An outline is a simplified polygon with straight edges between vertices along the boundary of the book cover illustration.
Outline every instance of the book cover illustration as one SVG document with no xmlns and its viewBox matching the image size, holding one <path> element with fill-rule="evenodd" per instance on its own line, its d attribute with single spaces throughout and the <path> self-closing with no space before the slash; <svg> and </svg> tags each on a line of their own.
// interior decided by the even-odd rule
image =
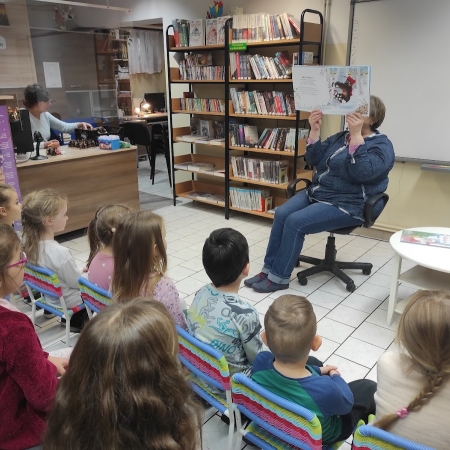
<svg viewBox="0 0 450 450">
<path fill-rule="evenodd" d="M 218 41 L 217 23 L 218 19 L 216 18 L 212 18 L 214 19 L 206 19 L 206 45 L 216 45 Z"/>
<path fill-rule="evenodd" d="M 225 44 L 225 24 L 227 20 L 231 18 L 231 16 L 222 16 L 217 18 L 217 31 L 218 35 L 217 44 L 221 45 Z"/>
<path fill-rule="evenodd" d="M 345 67 L 327 66 L 315 66 L 295 65 L 292 70 L 295 104 L 297 110 L 310 112 L 315 109 L 319 109 L 325 114 L 346 115 L 357 111 L 364 116 L 369 116 L 371 70 L 371 66 L 349 66 Z"/>
<path fill-rule="evenodd" d="M 205 27 L 204 29 L 205 24 L 203 19 L 199 19 L 190 21 L 189 42 L 189 46 L 201 46 L 205 45 Z"/>
<path fill-rule="evenodd" d="M 441 234 L 435 233 L 412 230 L 403 230 L 400 241 L 402 242 L 418 244 L 438 247 L 449 248 L 450 250 L 450 235 Z"/>
</svg>

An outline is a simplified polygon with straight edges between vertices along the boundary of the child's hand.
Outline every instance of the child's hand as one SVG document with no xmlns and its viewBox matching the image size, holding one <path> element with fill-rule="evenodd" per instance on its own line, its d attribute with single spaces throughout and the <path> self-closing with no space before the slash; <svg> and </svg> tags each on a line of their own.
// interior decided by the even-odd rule
<svg viewBox="0 0 450 450">
<path fill-rule="evenodd" d="M 336 369 L 338 369 L 337 366 L 332 366 L 328 365 L 326 366 L 320 367 L 321 373 L 323 375 L 328 375 L 330 376 L 336 374 L 340 375 L 340 372 Z"/>
<path fill-rule="evenodd" d="M 65 358 L 62 358 L 48 355 L 48 359 L 57 369 L 58 374 L 63 375 L 64 375 L 67 369 L 69 364 L 69 360 Z"/>
</svg>

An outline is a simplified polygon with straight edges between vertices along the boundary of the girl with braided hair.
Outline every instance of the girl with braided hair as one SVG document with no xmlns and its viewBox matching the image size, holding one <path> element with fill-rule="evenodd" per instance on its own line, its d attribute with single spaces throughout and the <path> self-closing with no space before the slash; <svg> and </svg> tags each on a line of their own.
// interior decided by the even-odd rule
<svg viewBox="0 0 450 450">
<path fill-rule="evenodd" d="M 376 419 L 375 426 L 416 442 L 441 450 L 449 449 L 449 435 L 447 424 L 450 413 L 450 385 L 447 381 L 450 373 L 450 291 L 428 291 L 420 290 L 411 298 L 400 319 L 397 337 L 401 352 L 386 352 L 377 363 L 377 391 L 375 395 L 376 407 Z"/>
</svg>

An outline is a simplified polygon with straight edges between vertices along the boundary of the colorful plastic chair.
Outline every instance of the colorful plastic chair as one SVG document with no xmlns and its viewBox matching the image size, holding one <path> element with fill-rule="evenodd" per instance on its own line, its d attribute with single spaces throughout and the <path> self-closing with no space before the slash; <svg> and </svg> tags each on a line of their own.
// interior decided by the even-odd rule
<svg viewBox="0 0 450 450">
<path fill-rule="evenodd" d="M 435 450 L 430 447 L 416 443 L 370 425 L 364 425 L 357 428 L 354 434 L 352 450 Z"/>
<path fill-rule="evenodd" d="M 237 410 L 236 419 L 238 436 L 235 446 L 236 450 L 241 448 L 242 436 L 259 448 L 266 450 L 290 450 L 294 449 L 309 450 L 337 449 L 342 445 L 342 441 L 329 446 L 322 446 L 322 429 L 319 420 L 315 414 L 303 407 L 289 401 L 265 389 L 243 374 L 235 374 L 232 378 L 232 392 L 234 404 Z M 242 424 L 240 414 L 241 412 L 252 421 L 244 428 Z"/>
<path fill-rule="evenodd" d="M 79 291 L 80 289 L 81 296 L 85 304 L 89 319 L 92 319 L 93 312 L 97 313 L 104 309 L 112 304 L 112 295 L 110 292 L 103 289 L 90 282 L 84 277 L 80 277 L 78 281 Z"/>
<path fill-rule="evenodd" d="M 179 346 L 179 358 L 181 362 L 189 371 L 188 379 L 193 390 L 203 399 L 215 408 L 221 413 L 226 415 L 229 419 L 228 450 L 232 449 L 235 419 L 233 414 L 234 408 L 232 401 L 230 375 L 227 361 L 223 355 L 209 345 L 203 343 L 178 326 L 176 326 L 178 334 Z M 207 384 L 221 391 L 225 392 L 226 399 L 223 398 L 212 389 L 208 389 Z"/>
<path fill-rule="evenodd" d="M 85 308 L 83 303 L 73 308 L 67 308 L 64 299 L 62 289 L 59 282 L 58 276 L 52 271 L 48 269 L 30 264 L 25 265 L 24 273 L 24 279 L 32 304 L 32 321 L 35 326 L 35 315 L 37 306 L 66 320 L 66 344 L 70 346 L 70 322 L 71 316 Z M 54 306 L 46 301 L 42 294 L 46 296 L 55 298 L 60 302 L 61 307 Z M 41 297 L 36 300 L 32 289 L 41 292 Z"/>
</svg>

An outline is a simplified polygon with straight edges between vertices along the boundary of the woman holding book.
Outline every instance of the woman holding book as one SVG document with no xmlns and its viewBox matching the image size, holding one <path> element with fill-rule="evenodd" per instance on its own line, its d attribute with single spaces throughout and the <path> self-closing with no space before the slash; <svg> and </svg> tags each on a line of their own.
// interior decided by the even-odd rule
<svg viewBox="0 0 450 450">
<path fill-rule="evenodd" d="M 303 246 L 305 235 L 342 228 L 361 225 L 364 220 L 363 213 L 366 200 L 371 196 L 385 191 L 388 184 L 388 174 L 393 166 L 395 156 L 391 141 L 377 130 L 385 118 L 385 104 L 377 97 L 371 95 L 370 106 L 370 116 L 364 117 L 358 113 L 349 114 L 346 118 L 348 130 L 336 134 L 321 142 L 320 137 L 320 130 L 322 122 L 322 112 L 314 109 L 309 118 L 311 129 L 307 145 L 305 157 L 307 163 L 317 168 L 311 186 L 293 197 L 281 206 L 277 208 L 262 271 L 255 276 L 244 281 L 245 285 L 259 292 L 269 293 L 288 288 L 292 271 Z"/>
</svg>

